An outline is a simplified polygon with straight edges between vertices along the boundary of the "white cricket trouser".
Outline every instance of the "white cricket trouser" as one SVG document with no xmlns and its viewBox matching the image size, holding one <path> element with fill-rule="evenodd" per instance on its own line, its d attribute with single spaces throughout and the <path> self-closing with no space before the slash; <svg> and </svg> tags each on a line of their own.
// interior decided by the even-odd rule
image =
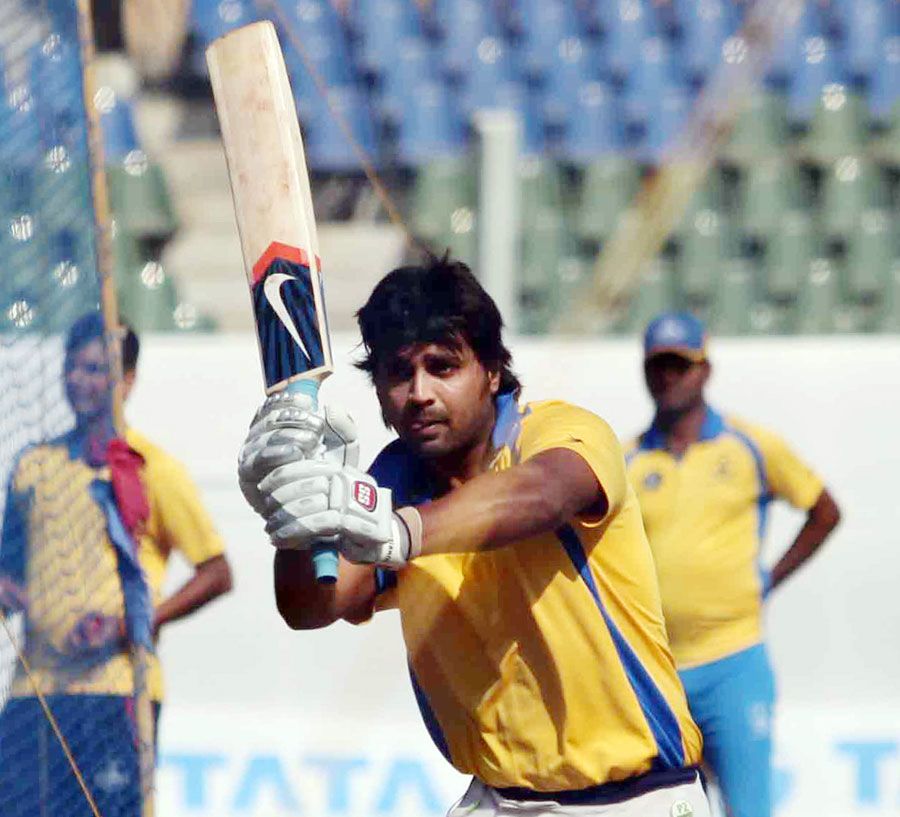
<svg viewBox="0 0 900 817">
<path fill-rule="evenodd" d="M 477 779 L 473 780 L 465 795 L 448 813 L 448 817 L 710 817 L 709 805 L 698 776 L 695 782 L 650 791 L 619 803 L 599 805 L 565 805 L 551 800 L 514 800 L 506 799 Z"/>
</svg>

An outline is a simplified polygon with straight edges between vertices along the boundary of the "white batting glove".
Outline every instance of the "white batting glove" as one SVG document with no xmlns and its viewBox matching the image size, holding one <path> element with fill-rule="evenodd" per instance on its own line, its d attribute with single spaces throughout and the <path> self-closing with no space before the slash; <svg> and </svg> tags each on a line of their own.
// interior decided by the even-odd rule
<svg viewBox="0 0 900 817">
<path fill-rule="evenodd" d="M 319 411 L 315 411 L 313 398 L 301 393 L 280 392 L 267 398 L 255 415 L 239 455 L 238 466 L 239 485 L 248 503 L 261 515 L 265 512 L 264 499 L 257 486 L 274 469 L 286 463 L 303 459 L 318 458 L 341 465 L 356 465 L 359 457 L 359 446 L 354 422 L 347 412 L 337 407 L 325 407 Z"/>
<path fill-rule="evenodd" d="M 398 569 L 421 551 L 421 524 L 417 512 L 412 509 L 403 509 L 403 515 L 393 513 L 391 501 L 391 491 L 381 487 L 368 475 L 351 466 L 328 471 L 323 468 L 316 470 L 316 463 L 307 461 L 284 465 L 272 472 L 259 486 L 267 504 L 267 531 L 278 548 L 308 549 L 319 539 L 328 536 L 336 536 L 342 554 L 351 561 Z"/>
</svg>

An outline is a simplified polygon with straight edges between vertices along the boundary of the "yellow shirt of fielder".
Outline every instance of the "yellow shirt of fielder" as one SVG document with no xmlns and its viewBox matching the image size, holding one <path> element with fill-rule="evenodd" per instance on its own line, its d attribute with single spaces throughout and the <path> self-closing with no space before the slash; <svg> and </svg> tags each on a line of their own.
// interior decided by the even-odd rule
<svg viewBox="0 0 900 817">
<path fill-rule="evenodd" d="M 725 418 L 708 408 L 699 439 L 679 458 L 666 451 L 664 435 L 653 426 L 632 444 L 627 452 L 628 474 L 641 505 L 644 524 L 655 558 L 669 638 L 678 666 L 685 668 L 714 661 L 759 643 L 762 639 L 762 601 L 766 581 L 758 562 L 766 525 L 767 508 L 772 499 L 781 497 L 800 510 L 809 510 L 823 490 L 823 483 L 776 434 L 733 418 Z"/>
<path fill-rule="evenodd" d="M 114 547 L 108 537 L 105 514 L 91 494 L 90 486 L 96 479 L 109 480 L 108 469 L 91 467 L 71 451 L 69 436 L 27 448 L 18 459 L 7 494 L 0 554 L 0 571 L 25 584 L 28 600 L 25 650 L 40 690 L 45 693 L 130 695 L 134 688 L 129 657 L 123 652 L 77 659 L 67 652 L 66 643 L 76 623 L 87 613 L 123 617 L 124 603 Z M 128 443 L 146 459 L 141 475 L 149 498 L 150 515 L 139 541 L 139 559 L 147 579 L 154 607 L 160 603 L 167 560 L 174 549 L 195 565 L 223 553 L 223 544 L 202 504 L 195 486 L 179 462 L 131 429 L 126 436 Z M 156 656 L 151 656 L 147 685 L 154 700 L 163 699 L 162 673 Z M 32 684 L 20 673 L 13 682 L 13 696 L 32 696 Z"/>
<path fill-rule="evenodd" d="M 636 499 L 627 482 L 622 448 L 606 423 L 588 411 L 562 402 L 539 402 L 520 407 L 511 394 L 498 397 L 494 470 L 501 471 L 554 447 L 575 450 L 594 471 L 608 496 L 609 510 L 603 518 L 575 519 L 554 532 L 487 552 L 429 556 L 417 559 L 400 573 L 379 575 L 387 591 L 380 606 L 399 606 L 416 698 L 433 739 L 456 768 L 496 787 L 521 787 L 547 792 L 583 789 L 657 770 L 700 763 L 701 737 L 690 715 L 666 640 L 657 582 Z M 399 440 L 381 452 L 370 471 L 381 484 L 392 488 L 396 505 L 419 504 L 433 497 L 426 470 Z"/>
</svg>

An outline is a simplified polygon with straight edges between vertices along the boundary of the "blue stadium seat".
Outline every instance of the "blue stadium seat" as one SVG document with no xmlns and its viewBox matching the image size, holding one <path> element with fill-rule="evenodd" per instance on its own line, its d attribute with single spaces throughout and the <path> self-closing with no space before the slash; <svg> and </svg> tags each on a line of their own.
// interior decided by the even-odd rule
<svg viewBox="0 0 900 817">
<path fill-rule="evenodd" d="M 788 117 L 792 122 L 803 125 L 808 124 L 820 99 L 824 86 L 833 83 L 840 83 L 844 78 L 835 51 L 835 44 L 823 36 L 814 36 L 804 39 L 799 57 L 795 62 L 788 91 Z"/>
<path fill-rule="evenodd" d="M 433 159 L 457 156 L 465 149 L 465 135 L 462 121 L 446 86 L 442 82 L 426 81 L 417 84 L 411 94 L 416 103 L 409 106 L 400 124 L 398 138 L 398 159 L 404 166 L 418 167 Z"/>
<path fill-rule="evenodd" d="M 499 17 L 493 4 L 485 0 L 434 0 L 434 19 L 441 37 L 440 51 L 441 55 L 441 67 L 451 78 L 458 79 L 466 74 L 479 44 L 485 37 L 502 37 L 503 33 Z"/>
<path fill-rule="evenodd" d="M 601 157 L 621 151 L 623 144 L 623 135 L 620 121 L 617 115 L 615 98 L 610 87 L 602 82 L 594 81 L 579 86 L 576 98 L 576 106 L 563 135 L 560 148 L 560 154 L 563 159 L 578 165 L 585 165 Z"/>
<path fill-rule="evenodd" d="M 198 36 L 204 46 L 218 37 L 237 27 L 248 24 L 260 18 L 253 0 L 193 0 L 191 10 L 191 18 L 190 23 L 192 31 Z"/>
<path fill-rule="evenodd" d="M 657 33 L 657 26 L 648 3 L 643 0 L 609 0 L 600 4 L 603 11 L 604 37 L 602 50 L 604 66 L 610 78 L 618 82 L 624 80 L 640 59 L 641 44 L 649 37 Z"/>
<path fill-rule="evenodd" d="M 727 0 L 672 0 L 672 4 L 675 8 L 680 26 L 682 43 L 682 60 L 689 79 L 698 84 L 704 81 L 709 74 L 721 60 L 721 52 L 724 41 L 735 30 L 737 22 L 733 4 Z"/>
<path fill-rule="evenodd" d="M 834 14 L 839 22 L 843 40 L 842 52 L 845 69 L 850 79 L 864 85 L 869 83 L 876 68 L 882 41 L 888 29 L 888 18 L 887 5 L 880 0 L 854 0 L 854 2 L 836 2 L 832 3 Z"/>
<path fill-rule="evenodd" d="M 591 63 L 591 44 L 586 38 L 570 37 L 561 41 L 554 50 L 542 88 L 542 113 L 545 125 L 551 128 L 563 128 L 569 123 L 578 103 L 578 93 L 580 88 L 594 78 L 590 69 Z"/>
<path fill-rule="evenodd" d="M 310 166 L 315 170 L 327 172 L 357 172 L 360 167 L 360 159 L 345 131 L 345 127 L 349 129 L 356 145 L 364 151 L 369 161 L 377 162 L 379 158 L 372 113 L 368 101 L 355 86 L 332 87 L 328 93 L 328 100 L 318 97 L 318 109 L 306 126 L 305 148 Z"/>
<path fill-rule="evenodd" d="M 280 32 L 284 56 L 300 118 L 305 123 L 312 121 L 322 107 L 322 90 L 317 82 L 317 78 L 325 88 L 342 88 L 355 85 L 355 78 L 346 41 L 343 35 L 336 37 L 321 30 L 303 36 L 302 40 L 297 41 L 286 33 Z M 303 48 L 302 54 L 297 48 Z M 307 60 L 313 66 L 311 70 Z"/>
<path fill-rule="evenodd" d="M 357 63 L 363 72 L 375 76 L 382 76 L 395 58 L 398 43 L 410 38 L 420 38 L 425 36 L 418 5 L 412 0 L 355 0 L 350 7 L 349 19 L 357 45 Z"/>
<path fill-rule="evenodd" d="M 479 42 L 467 73 L 462 79 L 460 96 L 461 110 L 467 118 L 477 108 L 505 107 L 518 108 L 519 104 L 518 97 L 523 92 L 516 79 L 511 57 L 509 44 L 502 38 L 489 36 L 484 38 Z"/>
<path fill-rule="evenodd" d="M 111 88 L 103 87 L 95 95 L 95 103 L 100 113 L 100 122 L 103 136 L 104 158 L 107 163 L 119 162 L 132 151 L 139 147 L 138 138 L 134 123 L 132 107 L 129 101 L 117 96 Z"/>
<path fill-rule="evenodd" d="M 653 98 L 647 121 L 639 128 L 635 130 L 636 139 L 632 142 L 632 154 L 638 161 L 648 164 L 658 164 L 673 146 L 685 122 L 689 109 L 690 97 L 685 88 L 677 84 L 670 84 L 661 88 Z"/>
<path fill-rule="evenodd" d="M 525 86 L 519 97 L 519 106 L 518 111 L 521 119 L 522 127 L 520 148 L 524 158 L 539 156 L 547 150 L 547 135 L 540 109 L 541 100 L 538 90 L 532 87 Z"/>
<path fill-rule="evenodd" d="M 782 34 L 782 42 L 775 52 L 766 77 L 768 85 L 781 89 L 787 87 L 799 62 L 803 59 L 805 41 L 810 38 L 825 37 L 827 33 L 821 9 L 816 2 L 803 3 L 803 9 L 795 25 Z"/>
<path fill-rule="evenodd" d="M 623 115 L 628 126 L 643 125 L 657 108 L 659 92 L 665 87 L 678 82 L 679 75 L 669 45 L 663 37 L 649 37 L 641 43 L 640 55 L 625 83 L 622 96 L 623 106 Z"/>
<path fill-rule="evenodd" d="M 550 70 L 553 57 L 560 43 L 568 38 L 582 36 L 573 3 L 560 0 L 514 0 L 511 4 L 512 24 L 521 66 L 525 76 L 532 80 L 539 80 Z"/>
<path fill-rule="evenodd" d="M 410 37 L 400 40 L 395 46 L 394 58 L 387 63 L 380 79 L 377 106 L 379 115 L 382 120 L 396 126 L 403 118 L 406 104 L 415 104 L 410 98 L 411 91 L 419 81 L 438 81 L 437 66 L 431 45 L 425 38 Z"/>
<path fill-rule="evenodd" d="M 885 125 L 889 122 L 896 106 L 900 103 L 900 35 L 895 35 L 883 38 L 877 56 L 877 63 L 869 90 L 869 108 L 871 117 L 878 123 Z"/>
<path fill-rule="evenodd" d="M 57 117 L 61 115 L 68 118 L 82 114 L 84 102 L 82 93 L 81 74 L 81 66 L 77 43 L 70 41 L 60 34 L 53 32 L 31 49 L 29 72 L 31 84 L 37 99 L 44 123 L 52 126 Z"/>
<path fill-rule="evenodd" d="M 40 160 L 42 151 L 42 141 L 43 127 L 38 114 L 38 108 L 32 88 L 26 81 L 3 89 L 5 93 L 0 101 L 0 163 L 30 165 Z"/>
</svg>

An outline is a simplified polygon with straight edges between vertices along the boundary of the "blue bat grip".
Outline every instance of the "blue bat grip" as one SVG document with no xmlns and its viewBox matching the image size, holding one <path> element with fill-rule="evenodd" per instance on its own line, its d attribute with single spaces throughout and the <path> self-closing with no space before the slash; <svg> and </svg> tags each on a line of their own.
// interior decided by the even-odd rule
<svg viewBox="0 0 900 817">
<path fill-rule="evenodd" d="M 318 583 L 331 584 L 336 582 L 338 574 L 338 550 L 329 544 L 315 545 L 312 550 L 312 558 L 315 575 Z M 302 393 L 312 398 L 314 410 L 317 406 L 317 399 L 319 384 L 317 380 L 311 378 L 289 382 L 286 388 L 288 392 Z"/>
</svg>

